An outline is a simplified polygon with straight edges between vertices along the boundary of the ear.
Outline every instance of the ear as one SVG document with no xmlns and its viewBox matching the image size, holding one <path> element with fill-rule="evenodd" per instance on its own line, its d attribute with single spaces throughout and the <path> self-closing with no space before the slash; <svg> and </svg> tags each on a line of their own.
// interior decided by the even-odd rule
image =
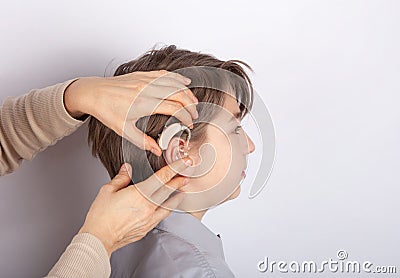
<svg viewBox="0 0 400 278">
<path fill-rule="evenodd" d="M 165 158 L 167 163 L 169 164 L 184 157 L 186 152 L 186 155 L 188 151 L 186 147 L 186 142 L 184 139 L 177 137 L 173 137 L 170 141 L 168 145 L 168 147 L 165 151 Z"/>
</svg>

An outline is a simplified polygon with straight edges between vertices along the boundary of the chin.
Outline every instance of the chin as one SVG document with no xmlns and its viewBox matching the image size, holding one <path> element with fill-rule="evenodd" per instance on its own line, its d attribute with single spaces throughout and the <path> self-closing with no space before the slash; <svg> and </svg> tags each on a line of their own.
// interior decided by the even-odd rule
<svg viewBox="0 0 400 278">
<path fill-rule="evenodd" d="M 241 188 L 239 185 L 235 190 L 228 198 L 228 200 L 232 200 L 236 198 L 240 195 L 241 189 Z"/>
</svg>

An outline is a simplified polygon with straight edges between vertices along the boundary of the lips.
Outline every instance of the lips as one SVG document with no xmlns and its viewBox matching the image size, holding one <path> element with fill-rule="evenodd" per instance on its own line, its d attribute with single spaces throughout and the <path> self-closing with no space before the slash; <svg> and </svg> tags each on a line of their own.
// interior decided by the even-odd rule
<svg viewBox="0 0 400 278">
<path fill-rule="evenodd" d="M 241 174 L 244 179 L 246 176 L 245 170 L 244 172 L 243 170 Z"/>
</svg>

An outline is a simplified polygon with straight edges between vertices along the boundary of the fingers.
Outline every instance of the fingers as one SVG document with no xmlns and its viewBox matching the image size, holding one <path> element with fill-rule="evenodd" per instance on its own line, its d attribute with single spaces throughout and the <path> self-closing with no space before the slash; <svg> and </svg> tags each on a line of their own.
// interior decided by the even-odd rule
<svg viewBox="0 0 400 278">
<path fill-rule="evenodd" d="M 152 114 L 161 114 L 173 116 L 180 120 L 184 125 L 188 126 L 192 126 L 193 122 L 192 120 L 192 116 L 187 110 L 182 107 L 182 105 L 176 102 L 168 100 L 164 100 L 159 104 L 153 112 Z"/>
<path fill-rule="evenodd" d="M 145 72 L 147 73 L 145 74 L 151 77 L 168 77 L 176 80 L 181 82 L 182 83 L 187 85 L 191 83 L 191 80 L 188 78 L 180 74 L 173 72 L 169 72 L 165 70 L 161 70 L 157 71 Z"/>
<path fill-rule="evenodd" d="M 191 81 L 190 79 L 180 74 L 172 72 L 169 72 L 165 70 L 159 70 L 157 71 L 152 71 L 148 72 L 140 71 L 130 73 L 115 77 L 121 80 L 127 80 L 125 81 L 133 80 L 137 80 L 138 77 L 144 78 L 150 78 L 152 79 L 162 77 L 168 77 L 172 79 L 174 79 L 186 85 L 190 85 Z"/>
<path fill-rule="evenodd" d="M 163 203 L 163 207 L 158 207 L 154 212 L 151 217 L 145 225 L 139 231 L 136 229 L 133 230 L 127 234 L 126 234 L 124 238 L 115 244 L 114 251 L 130 243 L 135 242 L 141 239 L 150 231 L 155 227 L 163 220 L 170 215 L 173 209 L 177 208 L 184 198 L 184 194 L 180 193 L 170 198 L 165 202 Z"/>
<path fill-rule="evenodd" d="M 177 160 L 170 164 L 162 168 L 146 180 L 136 185 L 143 194 L 150 197 L 153 193 L 166 184 L 178 173 L 184 170 L 192 164 L 191 158 L 182 158 L 184 159 Z"/>
<path fill-rule="evenodd" d="M 151 181 L 155 181 L 156 180 L 164 184 L 168 183 L 176 174 L 184 170 L 188 167 L 192 165 L 192 160 L 187 157 L 182 159 L 174 161 L 174 162 L 166 166 L 165 166 L 158 171 L 151 177 L 150 176 Z"/>
<path fill-rule="evenodd" d="M 172 72 L 169 72 L 168 74 L 168 78 L 169 77 L 173 78 L 182 82 L 183 84 L 188 85 L 191 83 L 191 79 L 180 74 Z"/>
<path fill-rule="evenodd" d="M 150 84 L 145 87 L 142 92 L 143 96 L 151 97 L 155 100 L 157 100 L 161 103 L 166 100 L 174 102 L 181 108 L 185 108 L 191 115 L 192 118 L 195 119 L 198 117 L 198 113 L 196 109 L 196 105 L 198 104 L 198 100 L 194 97 L 192 92 L 188 88 L 180 86 L 173 86 L 173 84 L 159 84 L 159 81 Z M 153 106 L 155 107 L 159 106 L 161 104 L 157 103 Z"/>
<path fill-rule="evenodd" d="M 162 151 L 160 147 L 157 143 L 152 137 L 148 136 L 143 133 L 143 134 L 145 138 L 145 146 L 149 146 L 149 150 L 147 147 L 146 151 L 147 150 L 151 151 L 154 155 L 159 156 L 163 155 L 162 154 Z"/>
<path fill-rule="evenodd" d="M 123 131 L 123 137 L 125 138 L 138 147 L 143 150 L 147 150 L 152 152 L 153 153 L 158 156 L 162 156 L 162 151 L 160 147 L 153 138 L 152 138 L 144 133 L 136 127 L 135 122 L 131 122 L 133 123 L 127 123 Z"/>
<path fill-rule="evenodd" d="M 167 100 L 174 101 L 178 103 L 184 107 L 191 115 L 193 119 L 199 118 L 198 117 L 198 113 L 196 109 L 196 104 L 198 104 L 198 100 L 196 98 L 195 100 L 189 96 L 187 92 L 189 90 L 180 90 L 174 93 L 173 93 L 167 97 L 166 98 Z"/>
<path fill-rule="evenodd" d="M 172 210 L 173 210 L 179 206 L 182 202 L 184 198 L 184 193 L 180 193 L 173 196 L 163 203 L 162 206 L 158 207 L 154 213 L 152 218 L 150 221 L 150 226 L 154 228 L 158 223 L 167 217 L 168 217 Z"/>
<path fill-rule="evenodd" d="M 107 185 L 108 188 L 113 192 L 115 192 L 123 188 L 124 188 L 130 183 L 131 179 L 131 175 L 132 169 L 129 163 L 124 163 L 121 167 L 119 172 Z"/>
<path fill-rule="evenodd" d="M 175 93 L 179 91 L 182 91 L 186 97 L 187 97 L 190 102 L 190 104 L 197 103 L 198 103 L 198 101 L 192 91 L 183 84 L 180 82 L 178 80 L 166 77 L 163 76 L 152 81 L 150 79 L 149 84 L 149 85 L 157 87 L 163 87 L 170 88 L 170 91 L 167 91 L 167 93 Z M 159 93 L 156 95 L 160 95 Z M 165 98 L 164 96 L 161 98 Z"/>
<path fill-rule="evenodd" d="M 150 197 L 153 202 L 157 204 L 161 204 L 168 199 L 168 197 L 178 189 L 188 183 L 188 179 L 184 177 L 176 177 L 166 184 L 154 192 L 151 197 Z"/>
</svg>

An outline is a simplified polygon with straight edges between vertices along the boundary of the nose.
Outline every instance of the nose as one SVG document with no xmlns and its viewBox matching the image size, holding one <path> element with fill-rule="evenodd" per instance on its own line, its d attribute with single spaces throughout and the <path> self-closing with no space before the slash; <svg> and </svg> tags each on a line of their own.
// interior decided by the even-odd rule
<svg viewBox="0 0 400 278">
<path fill-rule="evenodd" d="M 254 143 L 248 135 L 246 132 L 246 136 L 248 149 L 247 151 L 249 154 L 254 152 L 255 151 L 255 147 Z"/>
</svg>

